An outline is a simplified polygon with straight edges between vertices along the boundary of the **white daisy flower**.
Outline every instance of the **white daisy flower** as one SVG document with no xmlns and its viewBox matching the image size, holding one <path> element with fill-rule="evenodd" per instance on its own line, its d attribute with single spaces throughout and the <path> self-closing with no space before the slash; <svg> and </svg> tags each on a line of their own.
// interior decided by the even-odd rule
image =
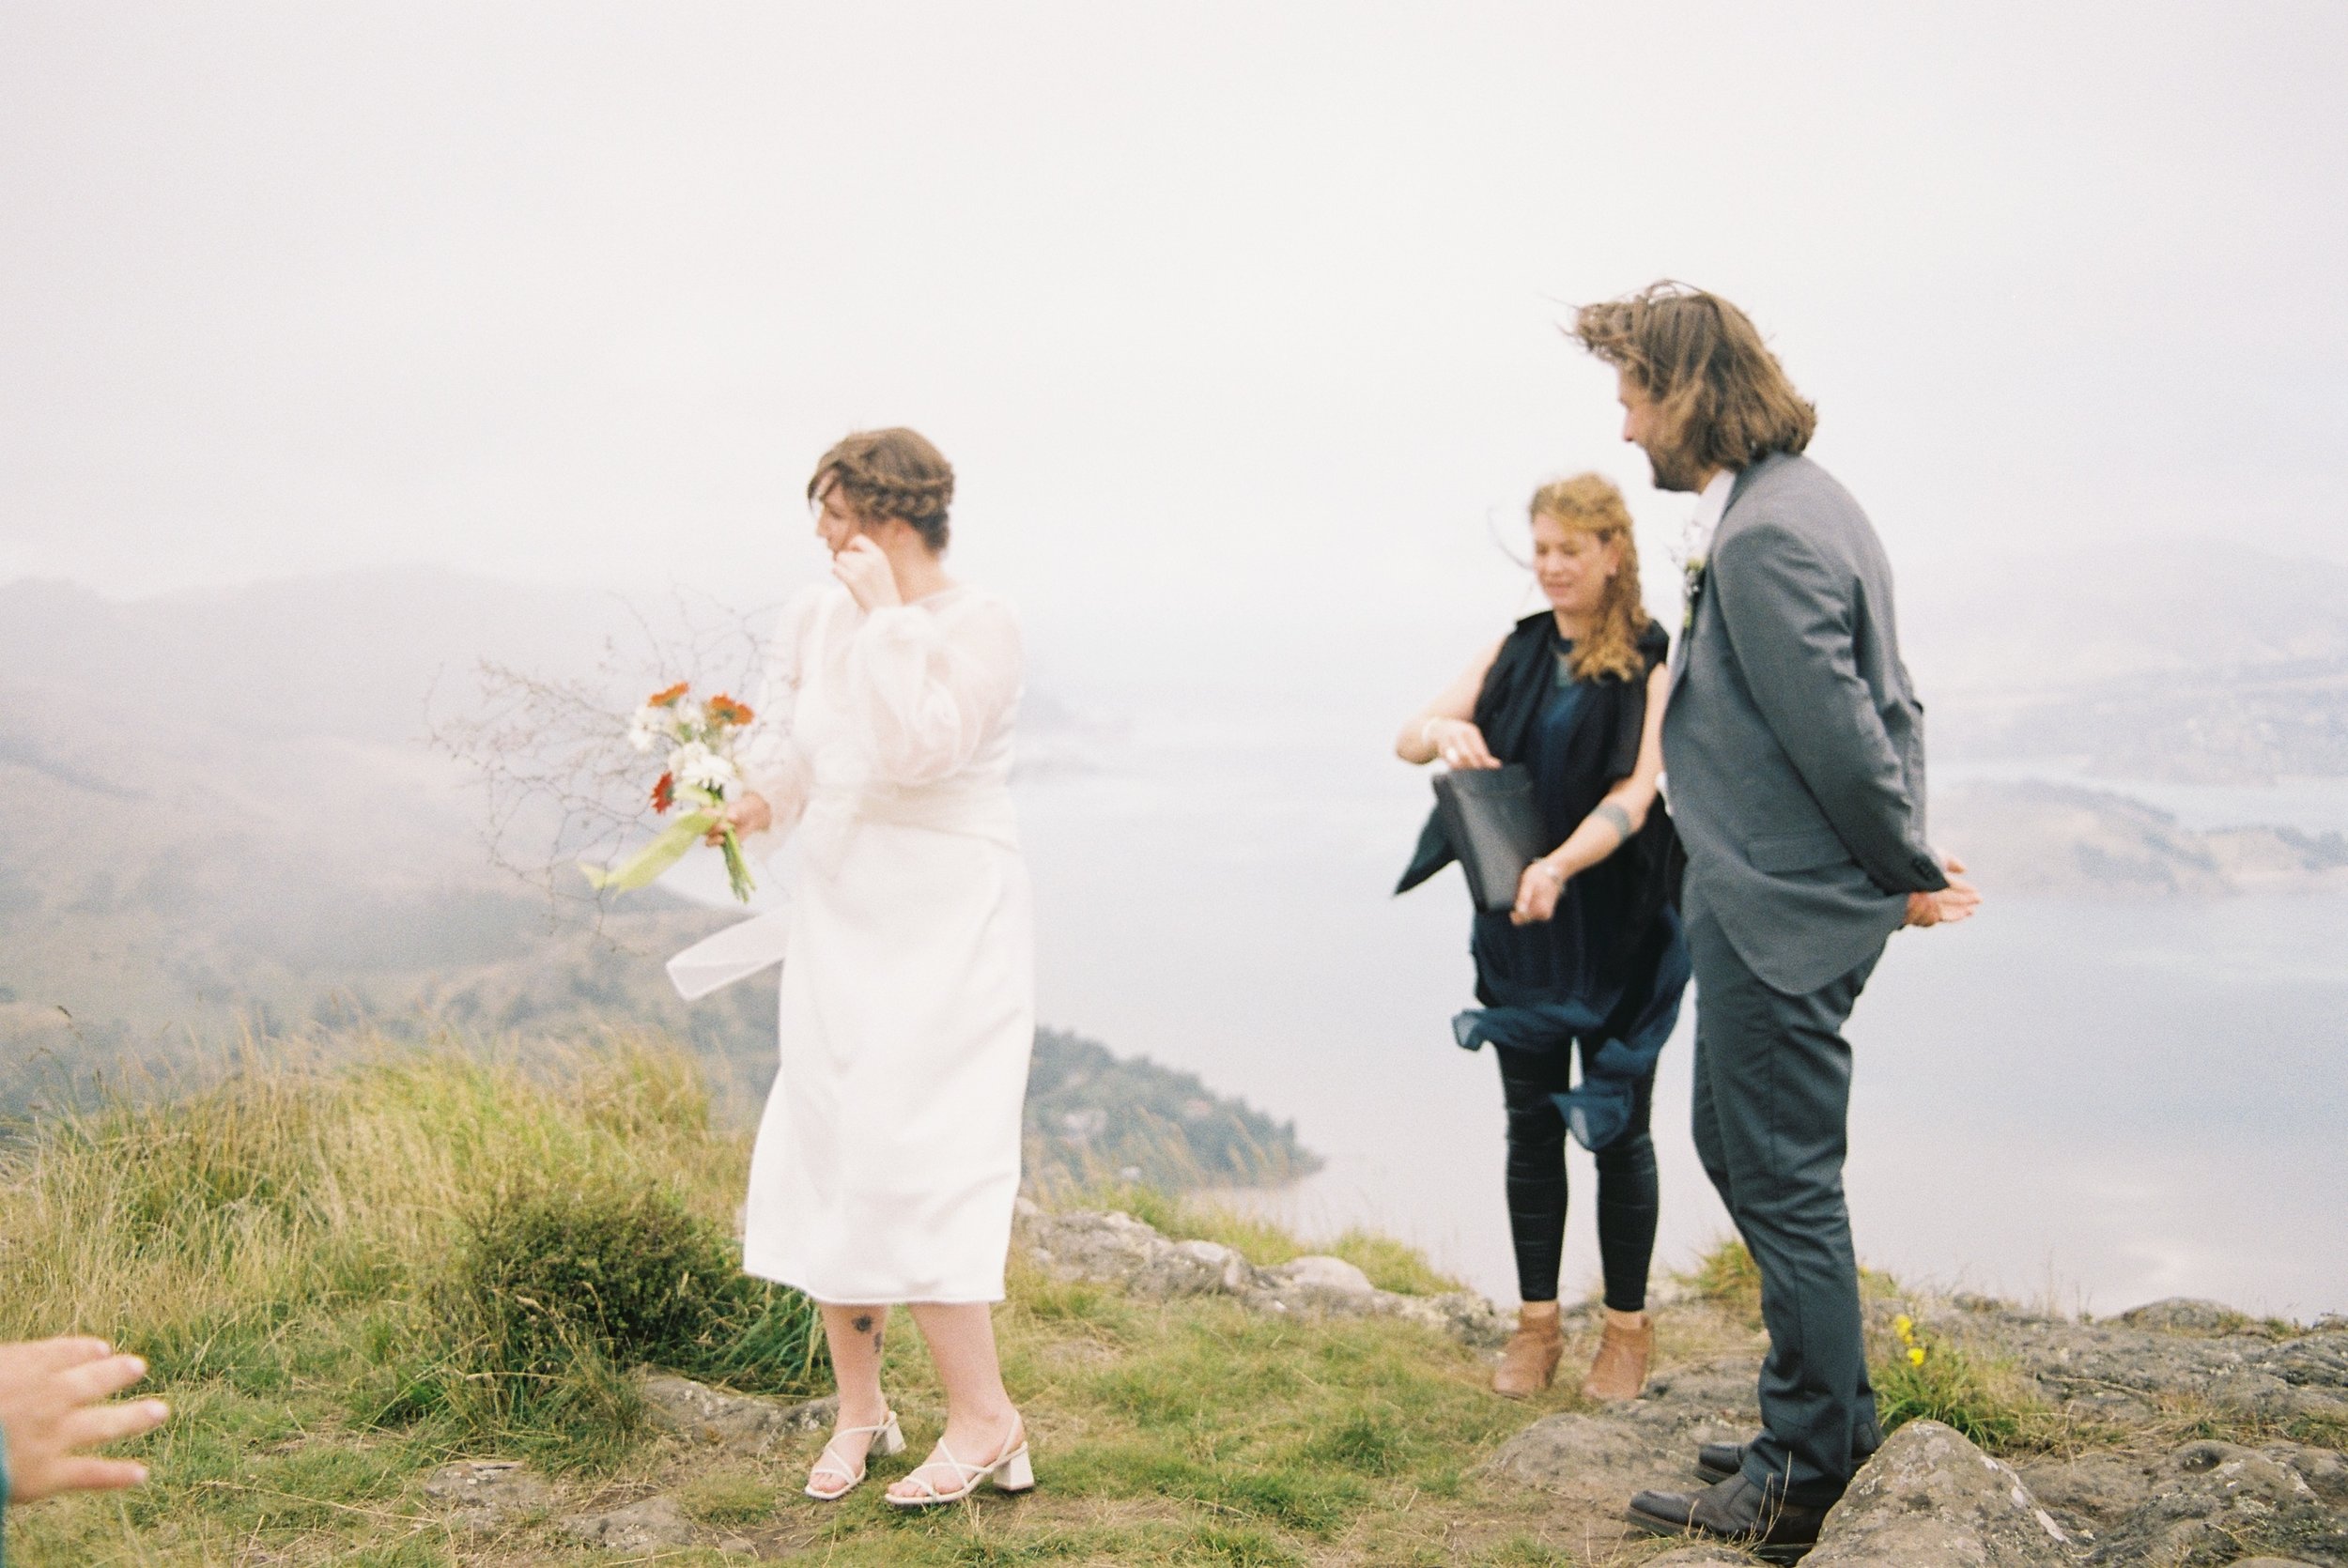
<svg viewBox="0 0 2348 1568">
<path fill-rule="evenodd" d="M 649 753 L 659 741 L 668 738 L 666 729 L 666 710 L 644 706 L 636 711 L 628 725 L 627 737 L 632 749 L 641 754 Z"/>
<path fill-rule="evenodd" d="M 739 772 L 731 761 L 711 751 L 706 747 L 697 744 L 680 749 L 679 756 L 685 759 L 675 767 L 679 783 L 724 798 L 740 778 Z"/>
</svg>

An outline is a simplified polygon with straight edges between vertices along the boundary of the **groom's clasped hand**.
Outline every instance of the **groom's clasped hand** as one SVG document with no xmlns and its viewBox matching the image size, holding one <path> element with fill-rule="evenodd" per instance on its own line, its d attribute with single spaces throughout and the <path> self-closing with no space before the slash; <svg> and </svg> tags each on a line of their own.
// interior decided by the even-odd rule
<svg viewBox="0 0 2348 1568">
<path fill-rule="evenodd" d="M 1911 893 L 1908 898 L 1906 926 L 1923 928 L 1955 923 L 1970 917 L 1981 907 L 1982 897 L 1976 886 L 1965 876 L 1967 866 L 1953 853 L 1942 857 L 1949 886 L 1938 891 Z"/>
</svg>

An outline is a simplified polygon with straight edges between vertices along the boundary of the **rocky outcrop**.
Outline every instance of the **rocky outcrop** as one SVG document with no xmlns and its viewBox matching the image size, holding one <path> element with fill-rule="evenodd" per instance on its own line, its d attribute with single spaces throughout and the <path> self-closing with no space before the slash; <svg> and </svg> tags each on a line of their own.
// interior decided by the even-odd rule
<svg viewBox="0 0 2348 1568">
<path fill-rule="evenodd" d="M 632 1557 L 699 1545 L 727 1555 L 756 1555 L 757 1545 L 746 1537 L 712 1534 L 688 1519 L 673 1497 L 654 1496 L 611 1511 L 568 1516 L 560 1521 L 563 1531 L 579 1544 Z"/>
<path fill-rule="evenodd" d="M 2146 1565 L 2150 1568 L 2200 1568 L 2232 1562 L 2250 1547 L 2286 1554 L 2286 1560 L 2348 1565 L 2348 1512 L 2341 1511 L 2340 1454 L 2289 1445 L 2258 1451 L 2212 1440 L 2183 1445 L 2147 1471 L 2148 1485 L 2138 1502 L 2095 1546 L 2088 1560 L 2093 1564 Z M 2325 1483 L 2329 1499 L 2311 1483 L 2302 1463 Z"/>
<path fill-rule="evenodd" d="M 1829 1514 L 1816 1547 L 1805 1560 L 1817 1568 L 2064 1568 L 2071 1542 L 2066 1532 L 2037 1503 L 2016 1472 L 1941 1422 L 1919 1421 L 1896 1430 L 1853 1481 L 1843 1500 Z"/>
<path fill-rule="evenodd" d="M 641 1376 L 638 1387 L 648 1418 L 654 1425 L 694 1443 L 735 1453 L 757 1454 L 765 1453 L 785 1437 L 830 1428 L 836 1419 L 837 1396 L 796 1403 L 733 1393 L 672 1375 L 650 1374 Z"/>
<path fill-rule="evenodd" d="M 2307 1330 L 2258 1321 L 2214 1302 L 2164 1300 L 2103 1322 L 2075 1322 L 1985 1299 L 1922 1297 L 1875 1302 L 1877 1318 L 1909 1313 L 1928 1338 L 1961 1347 L 1981 1365 L 2004 1370 L 2109 1448 L 2005 1464 L 1939 1422 L 1910 1422 L 1860 1472 L 1807 1562 L 1821 1568 L 2217 1568 L 2249 1561 L 2348 1568 L 2348 1456 L 2305 1441 L 2177 1442 L 2181 1415 L 2254 1434 L 2334 1432 L 2348 1408 L 2348 1322 L 2330 1317 Z M 1634 1490 L 1693 1488 L 1695 1448 L 1707 1440 L 1743 1440 L 1757 1425 L 1754 1359 L 1734 1357 L 1659 1371 L 1641 1399 L 1615 1407 L 1549 1414 L 1509 1437 L 1483 1465 L 1484 1474 L 1616 1512 Z M 1672 1553 L 1655 1563 L 1746 1560 Z"/>
<path fill-rule="evenodd" d="M 2348 1419 L 2348 1323 L 2327 1318 L 2308 1331 L 2277 1330 L 2216 1303 L 2186 1300 L 2161 1301 L 2106 1321 L 2076 1322 L 1974 1296 L 1877 1303 L 1877 1317 L 1906 1310 L 1928 1330 L 2012 1365 L 2030 1378 L 2047 1402 L 2075 1414 L 2129 1425 L 2150 1421 L 2167 1402 L 2189 1401 L 2226 1414 L 2278 1422 L 2303 1417 Z"/>
<path fill-rule="evenodd" d="M 1496 1346 L 1506 1338 L 1507 1328 L 1492 1302 L 1467 1291 L 1422 1298 L 1377 1289 L 1356 1266 L 1333 1256 L 1305 1256 L 1276 1267 L 1258 1268 L 1234 1249 L 1204 1239 L 1171 1241 L 1151 1226 L 1120 1211 L 1052 1213 L 1022 1204 L 1020 1239 L 1032 1260 L 1057 1277 L 1117 1284 L 1133 1295 L 1154 1299 L 1213 1296 L 1230 1297 L 1261 1313 L 1394 1317 L 1422 1323 L 1479 1349 Z"/>
<path fill-rule="evenodd" d="M 1755 1394 L 1758 1361 L 1736 1358 L 1654 1374 L 1641 1398 L 1599 1413 L 1563 1412 L 1545 1417 L 1512 1437 L 1483 1464 L 1484 1472 L 1552 1492 L 1617 1506 L 1635 1491 L 1646 1488 L 1686 1489 L 1696 1485 L 1693 1468 L 1697 1450 L 1704 1442 L 1746 1440 L 1759 1424 Z"/>
<path fill-rule="evenodd" d="M 442 1518 L 455 1528 L 493 1531 L 545 1512 L 552 1503 L 552 1489 L 517 1461 L 474 1461 L 447 1464 L 427 1477 L 422 1488 L 425 1496 L 442 1506 Z"/>
</svg>

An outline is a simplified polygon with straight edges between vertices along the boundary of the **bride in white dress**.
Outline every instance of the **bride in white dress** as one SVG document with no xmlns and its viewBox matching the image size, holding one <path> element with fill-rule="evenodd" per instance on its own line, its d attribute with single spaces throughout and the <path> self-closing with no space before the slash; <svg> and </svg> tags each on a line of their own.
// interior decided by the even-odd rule
<svg viewBox="0 0 2348 1568">
<path fill-rule="evenodd" d="M 837 579 L 793 601 L 770 653 L 767 692 L 743 754 L 747 790 L 731 815 L 754 848 L 790 835 L 797 859 L 780 991 L 780 1068 L 756 1137 L 746 1212 L 746 1271 L 800 1288 L 820 1304 L 840 1391 L 839 1427 L 808 1479 L 808 1495 L 829 1501 L 861 1482 L 869 1449 L 895 1454 L 904 1441 L 881 1389 L 881 1348 L 889 1306 L 907 1305 L 948 1391 L 948 1425 L 930 1459 L 888 1489 L 888 1501 L 909 1507 L 959 1499 L 985 1482 L 1012 1491 L 1033 1485 L 1025 1435 L 1000 1377 L 988 1304 L 1000 1299 L 1020 1167 L 1021 1115 L 1034 1030 L 1031 902 L 1007 784 L 1022 678 L 1019 627 L 1001 597 L 950 578 L 942 567 L 953 471 L 931 442 L 906 429 L 854 434 L 824 456 L 808 489 Z"/>
</svg>

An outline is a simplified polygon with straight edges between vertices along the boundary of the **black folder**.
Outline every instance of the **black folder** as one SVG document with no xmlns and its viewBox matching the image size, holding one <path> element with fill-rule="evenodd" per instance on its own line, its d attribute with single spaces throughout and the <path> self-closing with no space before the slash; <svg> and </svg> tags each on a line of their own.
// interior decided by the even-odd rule
<svg viewBox="0 0 2348 1568">
<path fill-rule="evenodd" d="M 1514 762 L 1498 769 L 1452 770 L 1435 776 L 1433 785 L 1445 832 L 1460 861 L 1478 910 L 1503 913 L 1513 908 L 1525 867 L 1553 847 L 1547 844 L 1530 771 Z"/>
</svg>

